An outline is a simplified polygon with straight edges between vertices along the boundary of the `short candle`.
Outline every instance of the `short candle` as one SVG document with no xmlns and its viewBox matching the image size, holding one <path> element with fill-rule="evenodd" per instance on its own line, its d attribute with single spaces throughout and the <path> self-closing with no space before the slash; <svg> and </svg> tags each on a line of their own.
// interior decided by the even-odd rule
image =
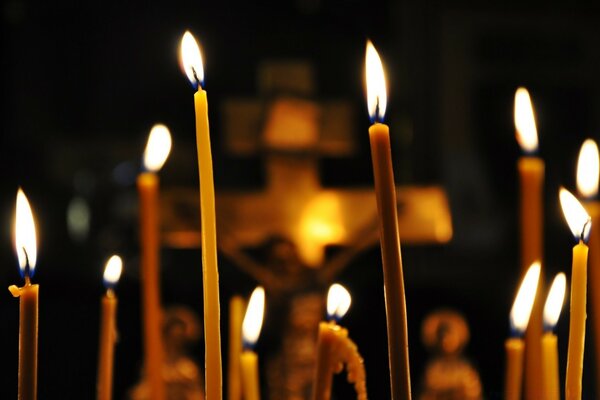
<svg viewBox="0 0 600 400">
<path fill-rule="evenodd" d="M 22 288 L 12 285 L 8 288 L 12 295 L 20 298 L 19 350 L 18 379 L 18 400 L 35 400 L 37 396 L 37 366 L 38 332 L 39 286 L 30 282 L 34 274 L 37 258 L 37 246 L 36 229 L 32 211 L 28 200 L 20 187 L 17 194 L 14 233 L 14 240 L 21 276 L 25 279 L 25 284 Z"/>
<path fill-rule="evenodd" d="M 263 288 L 259 286 L 253 292 L 248 303 L 242 326 L 243 350 L 241 357 L 242 384 L 244 397 L 245 400 L 260 400 L 260 385 L 258 363 L 258 356 L 253 349 L 260 335 L 264 315 L 265 299 L 265 293 Z"/>
<path fill-rule="evenodd" d="M 566 278 L 565 274 L 561 272 L 554 279 L 545 303 L 543 315 L 545 332 L 542 338 L 542 353 L 544 385 L 543 387 L 544 399 L 549 400 L 560 400 L 560 389 L 559 380 L 557 336 L 552 332 L 557 323 L 563 306 L 566 284 Z"/>
<path fill-rule="evenodd" d="M 512 307 L 510 315 L 511 335 L 505 342 L 506 358 L 505 389 L 505 400 L 519 400 L 521 396 L 523 376 L 523 355 L 525 344 L 523 340 L 523 335 L 528 325 L 538 286 L 540 274 L 541 266 L 540 262 L 534 262 L 530 267 L 524 277 Z"/>
<path fill-rule="evenodd" d="M 116 316 L 118 299 L 113 291 L 120 277 L 122 269 L 122 259 L 117 255 L 113 255 L 107 262 L 104 270 L 103 279 L 106 292 L 103 296 L 101 302 L 101 312 L 98 367 L 97 388 L 97 400 L 108 400 L 112 399 L 113 374 L 114 354 L 114 347 L 117 337 Z"/>
<path fill-rule="evenodd" d="M 358 400 L 367 400 L 366 383 L 366 374 L 363 360 L 359 353 L 356 345 L 348 336 L 348 330 L 336 324 L 346 313 L 351 305 L 351 297 L 346 288 L 336 283 L 329 288 L 327 299 L 327 315 L 329 322 L 320 322 L 319 327 L 316 364 L 312 400 L 330 400 L 334 373 L 341 372 L 345 364 L 348 371 L 348 381 L 354 384 Z"/>
</svg>

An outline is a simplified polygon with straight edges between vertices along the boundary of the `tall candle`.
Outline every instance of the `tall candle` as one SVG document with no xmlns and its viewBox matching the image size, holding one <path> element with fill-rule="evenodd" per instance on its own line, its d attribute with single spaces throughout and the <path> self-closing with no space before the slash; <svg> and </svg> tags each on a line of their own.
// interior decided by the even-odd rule
<svg viewBox="0 0 600 400">
<path fill-rule="evenodd" d="M 265 302 L 265 293 L 263 288 L 259 286 L 253 292 L 250 298 L 243 322 L 242 331 L 244 350 L 241 355 L 241 367 L 243 387 L 243 398 L 246 400 L 260 400 L 260 385 L 259 380 L 258 357 L 253 349 L 259 337 L 262 326 Z"/>
<path fill-rule="evenodd" d="M 181 40 L 181 56 L 183 67 L 189 79 L 197 90 L 194 97 L 196 124 L 196 134 L 200 188 L 200 206 L 201 222 L 204 312 L 205 346 L 205 383 L 206 399 L 211 400 L 222 399 L 222 379 L 220 325 L 219 287 L 218 279 L 216 230 L 215 202 L 210 137 L 208 118 L 207 94 L 202 88 L 204 75 L 201 54 L 195 38 L 187 31 Z"/>
<path fill-rule="evenodd" d="M 25 281 L 25 285 L 19 288 L 13 284 L 8 288 L 12 295 L 20 298 L 19 352 L 18 375 L 18 400 L 35 400 L 37 396 L 37 366 L 38 332 L 39 286 L 30 282 L 35 270 L 37 255 L 37 244 L 35 224 L 29 201 L 20 187 L 17 194 L 14 233 L 14 242 L 21 274 Z"/>
<path fill-rule="evenodd" d="M 228 400 L 241 400 L 242 396 L 242 387 L 240 363 L 240 359 L 242 351 L 242 323 L 246 307 L 245 302 L 241 296 L 233 296 L 230 301 L 229 306 L 229 345 L 228 368 Z"/>
<path fill-rule="evenodd" d="M 387 333 L 391 388 L 391 399 L 396 400 L 409 400 L 411 395 L 406 305 L 397 212 L 396 191 L 392 164 L 389 131 L 388 126 L 380 122 L 375 122 L 369 129 L 369 134 L 379 221 L 381 250 L 382 256 L 387 326 Z M 370 116 L 374 121 L 382 121 L 385 114 L 387 97 L 382 63 L 376 50 L 369 40 L 366 52 L 366 73 L 368 106 Z"/>
<path fill-rule="evenodd" d="M 101 313 L 97 385 L 97 400 L 108 400 L 112 399 L 113 374 L 114 354 L 114 347 L 117 337 L 116 316 L 118 300 L 114 293 L 114 289 L 120 277 L 122 269 L 122 261 L 119 256 L 113 255 L 106 264 L 103 277 L 106 292 L 103 296 L 101 302 Z"/>
<path fill-rule="evenodd" d="M 505 342 L 506 358 L 505 387 L 505 400 L 517 400 L 521 399 L 523 375 L 523 353 L 525 346 L 522 336 L 527 328 L 538 288 L 541 267 L 540 262 L 534 262 L 527 271 L 518 291 L 510 313 L 511 337 Z"/>
<path fill-rule="evenodd" d="M 582 388 L 583 363 L 585 340 L 586 302 L 587 286 L 587 265 L 588 247 L 584 242 L 589 236 L 591 228 L 591 219 L 579 201 L 569 192 L 561 187 L 560 194 L 560 200 L 562 209 L 568 224 L 573 234 L 579 243 L 573 247 L 571 282 L 570 318 L 565 390 L 566 394 L 566 400 L 572 400 L 581 399 Z"/>
<path fill-rule="evenodd" d="M 520 208 L 521 234 L 521 263 L 523 273 L 534 260 L 543 260 L 543 202 L 544 162 L 539 158 L 532 155 L 538 150 L 538 139 L 534 111 L 528 91 L 521 87 L 515 92 L 514 116 L 517 138 L 521 148 L 527 154 L 519 159 L 518 166 L 520 181 L 520 191 L 521 195 Z M 538 292 L 526 334 L 525 357 L 525 391 L 527 400 L 538 400 L 542 395 L 542 370 L 541 347 L 543 294 L 543 278 L 542 287 Z M 540 275 L 544 276 L 543 269 Z"/>
<path fill-rule="evenodd" d="M 557 337 L 553 332 L 559 317 L 563 305 L 566 286 L 566 278 L 564 273 L 559 273 L 555 278 L 551 287 L 545 303 L 543 315 L 544 320 L 545 332 L 542 338 L 542 349 L 544 393 L 543 399 L 548 400 L 560 400 L 560 388 L 559 381 Z"/>
<path fill-rule="evenodd" d="M 596 227 L 600 226 L 600 203 L 597 199 L 599 178 L 599 159 L 598 148 L 594 140 L 588 139 L 583 144 L 580 151 L 577 168 L 577 186 L 579 194 L 585 199 L 584 205 L 592 220 L 592 225 Z M 600 393 L 600 234 L 591 230 L 589 241 L 590 252 L 589 256 L 590 270 L 589 268 L 590 284 L 591 310 L 591 319 L 593 330 L 593 335 L 595 342 L 595 369 L 596 377 L 597 393 Z"/>
<path fill-rule="evenodd" d="M 321 322 L 319 326 L 315 375 L 312 400 L 330 400 L 334 373 L 340 372 L 344 364 L 348 367 L 348 381 L 354 384 L 358 400 L 367 400 L 366 383 L 366 374 L 363 360 L 359 353 L 356 345 L 348 336 L 348 330 L 335 323 L 342 318 L 349 308 L 351 301 L 350 295 L 344 287 L 338 284 L 333 284 L 329 290 L 327 300 L 327 313 L 329 322 Z"/>
<path fill-rule="evenodd" d="M 142 302 L 144 329 L 145 366 L 150 398 L 154 400 L 164 400 L 166 395 L 162 373 L 164 360 L 162 336 L 162 317 L 160 285 L 160 272 L 159 257 L 160 253 L 159 234 L 159 180 L 157 173 L 162 167 L 168 156 L 171 146 L 171 139 L 169 131 L 164 125 L 155 125 L 151 130 L 144 155 L 144 164 L 146 171 L 138 176 L 137 183 L 140 201 L 140 227 Z"/>
</svg>

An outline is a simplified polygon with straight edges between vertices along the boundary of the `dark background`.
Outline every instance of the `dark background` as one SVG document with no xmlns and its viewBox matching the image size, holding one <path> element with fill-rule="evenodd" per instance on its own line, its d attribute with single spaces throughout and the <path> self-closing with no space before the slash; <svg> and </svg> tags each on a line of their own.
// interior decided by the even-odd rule
<svg viewBox="0 0 600 400">
<path fill-rule="evenodd" d="M 257 96 L 255 74 L 262 59 L 308 59 L 317 70 L 317 99 L 345 98 L 364 110 L 362 75 L 365 38 L 374 40 L 388 71 L 390 99 L 387 118 L 393 134 L 397 182 L 404 184 L 442 184 L 448 192 L 454 225 L 454 238 L 448 246 L 406 246 L 403 250 L 406 280 L 413 387 L 416 393 L 427 355 L 419 341 L 419 324 L 426 313 L 441 306 L 452 306 L 464 312 L 471 325 L 472 339 L 466 353 L 479 369 L 487 399 L 502 398 L 503 342 L 508 333 L 508 314 L 519 278 L 516 163 L 519 154 L 512 127 L 512 99 L 516 86 L 525 85 L 531 90 L 537 113 L 542 157 L 546 160 L 545 223 L 547 282 L 557 270 L 569 273 L 571 238 L 556 201 L 559 184 L 574 190 L 575 163 L 580 143 L 587 137 L 598 138 L 600 126 L 600 8 L 581 2 L 553 6 L 543 2 L 496 1 L 475 5 L 462 1 L 298 0 L 277 3 L 225 1 L 199 2 L 90 2 L 7 0 L 2 5 L 2 93 L 0 161 L 2 180 L 0 187 L 0 287 L 20 283 L 10 233 L 16 188 L 21 184 L 30 198 L 38 223 L 40 247 L 35 281 L 40 284 L 39 398 L 94 398 L 101 277 L 104 261 L 113 251 L 124 255 L 126 271 L 118 288 L 120 337 L 115 368 L 115 399 L 137 380 L 141 350 L 140 332 L 136 197 L 133 182 L 148 131 L 156 120 L 168 124 L 174 137 L 174 153 L 160 175 L 165 187 L 197 185 L 192 90 L 179 69 L 176 55 L 183 30 L 190 29 L 201 41 L 204 55 L 217 189 L 244 185 L 258 188 L 264 181 L 260 158 L 237 159 L 226 154 L 219 136 L 219 103 L 231 96 Z M 379 250 L 375 248 L 358 257 L 339 279 L 351 290 L 355 301 L 344 322 L 365 357 L 370 398 L 389 398 L 384 312 Z M 182 303 L 202 311 L 200 250 L 164 250 L 163 255 L 163 297 L 165 304 Z M 1 398 L 15 398 L 17 385 L 18 302 L 7 291 L 0 301 Z M 370 160 L 366 135 L 357 139 L 361 150 L 350 160 L 322 160 L 323 181 L 330 186 L 371 186 Z M 66 229 L 66 209 L 75 196 L 85 199 L 92 211 L 90 234 L 84 241 L 73 241 Z M 221 258 L 221 299 L 224 306 L 233 293 L 249 294 L 255 284 Z M 587 341 L 584 399 L 595 399 L 593 352 Z M 558 330 L 564 375 L 568 319 L 563 315 Z M 368 119 L 364 112 L 356 116 L 357 132 L 366 132 Z M 341 380 L 335 385 L 339 398 L 349 398 L 350 389 Z M 200 343 L 192 352 L 201 361 L 203 348 Z M 224 334 L 228 316 L 223 306 Z"/>
</svg>

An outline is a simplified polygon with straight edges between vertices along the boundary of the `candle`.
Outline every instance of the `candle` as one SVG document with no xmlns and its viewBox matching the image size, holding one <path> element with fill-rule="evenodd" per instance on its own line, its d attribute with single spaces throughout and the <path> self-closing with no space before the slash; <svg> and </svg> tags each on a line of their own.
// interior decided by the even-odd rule
<svg viewBox="0 0 600 400">
<path fill-rule="evenodd" d="M 577 186 L 579 194 L 585 199 L 584 205 L 592 220 L 592 225 L 597 227 L 600 222 L 600 203 L 597 199 L 599 175 L 599 161 L 598 148 L 594 140 L 588 139 L 583 144 L 580 151 L 577 169 Z M 589 246 L 591 250 L 589 255 L 590 271 L 591 318 L 595 343 L 596 376 L 597 392 L 600 393 L 600 235 L 596 232 L 590 232 Z"/>
<path fill-rule="evenodd" d="M 505 342 L 506 358 L 505 389 L 505 400 L 519 400 L 521 397 L 523 374 L 523 355 L 525 344 L 522 337 L 527 327 L 538 288 L 541 267 L 540 262 L 534 262 L 527 271 L 524 277 L 512 307 L 510 315 L 510 321 L 512 336 Z"/>
<path fill-rule="evenodd" d="M 559 372 L 558 367 L 558 359 L 557 336 L 552 332 L 557 323 L 563 304 L 566 285 L 566 279 L 565 274 L 561 272 L 555 278 L 551 287 L 545 303 L 543 314 L 544 324 L 546 331 L 542 338 L 542 349 L 544 392 L 544 400 L 560 400 Z"/>
<path fill-rule="evenodd" d="M 329 322 L 321 322 L 319 326 L 317 356 L 312 400 L 329 400 L 331 396 L 333 374 L 340 372 L 346 364 L 348 371 L 348 381 L 354 384 L 358 399 L 367 400 L 366 383 L 366 375 L 363 361 L 354 342 L 349 338 L 347 329 L 340 327 L 337 323 L 347 312 L 351 303 L 351 298 L 349 293 L 342 285 L 334 284 L 329 289 L 327 300 L 327 313 Z"/>
<path fill-rule="evenodd" d="M 31 283 L 31 279 L 34 275 L 37 257 L 37 244 L 35 224 L 29 201 L 20 187 L 17 194 L 14 230 L 14 242 L 21 274 L 25 281 L 25 285 L 19 288 L 13 284 L 8 288 L 12 295 L 20 298 L 19 352 L 18 377 L 18 400 L 33 400 L 37 398 L 37 360 L 38 338 L 38 310 L 39 286 Z"/>
<path fill-rule="evenodd" d="M 253 292 L 250 298 L 243 322 L 242 329 L 244 348 L 240 359 L 243 385 L 243 398 L 246 400 L 260 400 L 260 390 L 258 366 L 258 358 L 253 349 L 259 337 L 262 326 L 265 302 L 265 293 L 263 288 L 259 286 Z"/>
<path fill-rule="evenodd" d="M 196 135 L 199 170 L 200 192 L 200 204 L 202 244 L 203 291 L 204 301 L 205 359 L 205 387 L 207 400 L 214 400 L 221 399 L 222 379 L 220 329 L 219 287 L 218 282 L 215 205 L 211 150 L 208 117 L 207 94 L 202 88 L 204 75 L 201 54 L 198 46 L 192 34 L 186 31 L 181 42 L 181 58 L 183 67 L 190 81 L 197 90 L 194 96 L 196 124 Z"/>
<path fill-rule="evenodd" d="M 564 215 L 573 234 L 580 242 L 573 247 L 573 252 L 571 282 L 570 318 L 565 390 L 567 400 L 581 399 L 584 349 L 585 341 L 586 300 L 587 284 L 587 266 L 588 246 L 583 242 L 588 239 L 591 228 L 591 219 L 583 207 L 575 197 L 565 189 L 561 187 L 560 194 L 560 200 Z"/>
<path fill-rule="evenodd" d="M 144 327 L 144 342 L 146 377 L 148 382 L 150 399 L 162 400 L 165 398 L 165 391 L 162 370 L 164 357 L 163 353 L 162 330 L 162 315 L 160 295 L 159 236 L 159 209 L 158 200 L 159 180 L 157 173 L 162 167 L 168 156 L 171 146 L 171 137 L 167 127 L 159 124 L 152 127 L 144 154 L 144 165 L 146 172 L 140 174 L 137 180 L 137 184 L 140 200 L 140 229 L 142 298 L 142 307 Z"/>
<path fill-rule="evenodd" d="M 377 51 L 369 40 L 367 44 L 365 68 L 366 72 L 368 107 L 371 120 L 376 121 L 369 129 L 369 134 L 378 211 L 383 269 L 387 327 L 388 350 L 391 386 L 391 399 L 396 400 L 409 400 L 411 395 L 406 305 L 397 213 L 396 192 L 392 164 L 389 131 L 388 126 L 382 123 L 385 112 L 387 97 L 383 67 Z"/>
<path fill-rule="evenodd" d="M 101 313 L 98 366 L 97 389 L 97 400 L 108 400 L 112 399 L 113 368 L 114 352 L 114 345 L 117 339 L 116 314 L 118 300 L 114 293 L 114 289 L 119 279 L 122 269 L 122 261 L 119 256 L 113 255 L 107 262 L 105 267 L 103 279 L 106 291 L 101 300 Z"/>
<path fill-rule="evenodd" d="M 242 385 L 241 378 L 240 359 L 242 351 L 242 322 L 246 306 L 244 301 L 241 296 L 235 296 L 231 298 L 229 305 L 229 341 L 228 374 L 228 400 L 241 400 L 242 396 Z"/>
<path fill-rule="evenodd" d="M 521 197 L 520 206 L 522 272 L 533 262 L 543 259 L 543 217 L 543 201 L 544 162 L 538 157 L 532 156 L 538 150 L 538 139 L 535 118 L 532 103 L 527 89 L 521 87 L 515 92 L 514 111 L 514 118 L 517 139 L 521 148 L 527 155 L 520 158 L 518 164 Z M 541 397 L 542 377 L 541 343 L 542 327 L 542 314 L 543 300 L 541 296 L 543 287 L 538 292 L 526 334 L 525 341 L 525 392 L 527 400 L 537 400 Z M 540 275 L 544 276 L 543 269 Z M 541 284 L 543 286 L 543 278 Z"/>
</svg>

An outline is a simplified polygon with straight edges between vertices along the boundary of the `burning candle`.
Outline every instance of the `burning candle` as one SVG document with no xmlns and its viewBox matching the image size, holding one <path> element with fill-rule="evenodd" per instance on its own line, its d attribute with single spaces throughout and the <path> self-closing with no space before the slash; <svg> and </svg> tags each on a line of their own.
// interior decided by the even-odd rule
<svg viewBox="0 0 600 400">
<path fill-rule="evenodd" d="M 229 305 L 229 340 L 228 373 L 228 400 L 241 400 L 242 396 L 242 387 L 240 363 L 242 350 L 242 323 L 246 307 L 244 299 L 240 296 L 235 296 L 231 298 Z"/>
<path fill-rule="evenodd" d="M 171 138 L 169 130 L 166 126 L 158 124 L 153 127 L 150 133 L 144 155 L 144 166 L 146 171 L 139 175 L 137 184 L 140 200 L 140 235 L 141 255 L 142 307 L 144 326 L 144 343 L 146 375 L 151 399 L 162 400 L 166 397 L 162 374 L 163 358 L 161 297 L 160 288 L 160 274 L 159 257 L 160 253 L 159 236 L 159 180 L 157 173 L 162 167 L 168 156 L 171 148 Z"/>
<path fill-rule="evenodd" d="M 565 274 L 561 272 L 554 279 L 545 303 L 543 315 L 545 332 L 542 338 L 542 352 L 544 385 L 544 399 L 549 400 L 559 400 L 560 396 L 557 337 L 553 332 L 553 330 L 557 323 L 563 305 L 566 286 L 566 279 Z"/>
<path fill-rule="evenodd" d="M 345 364 L 347 365 L 349 382 L 354 384 L 358 399 L 367 400 L 366 383 L 366 375 L 363 361 L 354 342 L 349 338 L 347 329 L 340 327 L 337 323 L 347 312 L 351 303 L 351 297 L 348 291 L 341 285 L 333 284 L 329 290 L 327 298 L 327 315 L 329 322 L 320 322 L 319 327 L 317 356 L 312 400 L 329 400 L 331 396 L 333 374 L 340 372 Z"/>
<path fill-rule="evenodd" d="M 114 289 L 120 277 L 122 269 L 122 261 L 119 256 L 113 255 L 107 262 L 105 267 L 103 279 L 106 292 L 101 301 L 101 315 L 97 386 L 97 400 L 108 400 L 112 399 L 113 368 L 114 352 L 114 345 L 117 338 L 116 315 L 118 299 L 114 293 Z"/>
<path fill-rule="evenodd" d="M 19 352 L 18 377 L 18 400 L 35 400 L 37 396 L 37 360 L 38 338 L 38 306 L 39 286 L 31 283 L 31 279 L 34 275 L 37 257 L 37 249 L 36 228 L 31 208 L 27 198 L 20 187 L 16 199 L 16 208 L 14 228 L 14 241 L 21 275 L 26 283 L 22 288 L 12 285 L 8 288 L 12 295 L 20 298 Z"/>
<path fill-rule="evenodd" d="M 527 328 L 536 294 L 537 293 L 541 267 L 540 262 L 534 262 L 527 271 L 524 277 L 512 307 L 510 315 L 511 337 L 505 341 L 506 359 L 505 390 L 505 400 L 519 400 L 521 397 L 523 374 L 523 353 L 525 345 L 522 337 Z"/>
<path fill-rule="evenodd" d="M 529 93 L 525 88 L 519 87 L 515 93 L 514 110 L 514 118 L 517 140 L 522 150 L 527 155 L 520 157 L 518 164 L 521 197 L 520 206 L 522 272 L 534 261 L 543 259 L 543 202 L 544 162 L 538 157 L 534 156 L 538 149 L 538 138 L 533 107 Z M 541 287 L 536 298 L 526 334 L 525 341 L 525 392 L 527 400 L 537 400 L 541 397 L 542 379 L 541 341 L 542 331 L 542 316 L 543 300 L 541 296 L 544 287 Z M 541 275 L 543 279 L 544 274 L 542 269 Z M 543 280 L 539 285 L 543 286 Z"/>
<path fill-rule="evenodd" d="M 566 400 L 572 400 L 581 399 L 582 391 L 582 385 L 583 363 L 585 340 L 586 301 L 587 285 L 587 268 L 588 246 L 584 243 L 589 236 L 591 228 L 591 219 L 579 201 L 569 192 L 561 187 L 560 194 L 560 200 L 562 209 L 568 224 L 575 238 L 579 243 L 573 247 L 573 253 L 571 283 L 570 319 L 565 389 L 566 393 Z"/>
<path fill-rule="evenodd" d="M 182 66 L 189 80 L 197 91 L 194 95 L 196 126 L 196 133 L 200 188 L 200 206 L 201 222 L 204 312 L 205 346 L 205 371 L 206 377 L 205 382 L 206 396 L 208 400 L 214 400 L 221 399 L 222 377 L 220 331 L 220 316 L 217 256 L 215 202 L 210 137 L 208 117 L 207 93 L 202 89 L 204 74 L 201 53 L 196 41 L 190 32 L 186 32 L 183 36 L 181 43 L 181 56 Z"/>
<path fill-rule="evenodd" d="M 382 254 L 387 325 L 387 332 L 391 388 L 391 396 L 393 400 L 409 400 L 411 395 L 406 306 L 398 224 L 395 182 L 393 172 L 389 132 L 389 127 L 382 123 L 385 113 L 387 98 L 385 79 L 383 68 L 380 58 L 371 41 L 367 43 L 365 64 L 368 107 L 370 117 L 374 122 L 369 129 L 369 133 L 379 220 L 381 250 Z"/>
<path fill-rule="evenodd" d="M 244 400 L 260 400 L 260 390 L 258 366 L 258 358 L 253 349 L 259 337 L 263 321 L 265 302 L 265 293 L 263 288 L 259 286 L 253 292 L 250 298 L 243 322 L 242 331 L 244 350 L 241 356 L 241 365 Z"/>
<path fill-rule="evenodd" d="M 592 225 L 597 227 L 600 222 L 600 203 L 597 199 L 599 178 L 599 159 L 598 148 L 594 140 L 588 139 L 583 144 L 580 151 L 577 167 L 577 188 L 579 193 L 585 200 L 584 205 L 592 220 Z M 600 393 L 600 235 L 596 232 L 590 232 L 589 246 L 591 250 L 589 255 L 590 271 L 591 318 L 595 343 L 596 376 L 597 392 Z"/>
</svg>

